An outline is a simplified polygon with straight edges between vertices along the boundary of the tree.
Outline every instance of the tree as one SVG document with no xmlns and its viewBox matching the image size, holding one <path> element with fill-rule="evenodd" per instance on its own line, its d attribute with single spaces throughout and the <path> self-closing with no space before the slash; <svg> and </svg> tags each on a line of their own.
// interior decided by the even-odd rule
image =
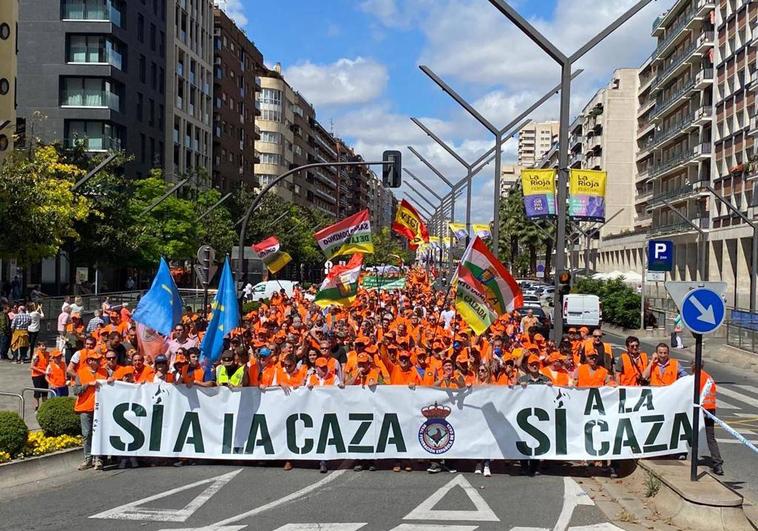
<svg viewBox="0 0 758 531">
<path fill-rule="evenodd" d="M 546 238 L 536 221 L 529 220 L 526 216 L 523 205 L 523 192 L 520 186 L 516 185 L 501 204 L 500 219 L 500 239 L 499 246 L 501 255 L 513 265 L 511 267 L 520 273 L 529 273 L 534 274 L 536 271 L 537 253 L 545 247 Z M 527 257 L 527 271 L 523 271 L 525 252 Z"/>
<path fill-rule="evenodd" d="M 68 238 L 77 239 L 78 235 L 74 227 L 75 223 L 85 218 L 90 207 L 89 199 L 71 192 L 72 185 L 85 173 L 75 165 L 64 163 L 54 146 L 41 146 L 29 153 L 18 151 L 11 153 L 0 169 L 0 224 L 3 228 L 3 236 L 0 240 L 0 258 L 16 258 L 21 264 L 29 264 L 55 255 Z"/>
<path fill-rule="evenodd" d="M 393 234 L 389 227 L 382 227 L 380 231 L 372 234 L 372 238 L 374 246 L 374 254 L 366 256 L 365 264 L 370 266 L 374 265 L 393 264 L 397 263 L 397 257 L 400 257 L 406 265 L 413 260 L 413 253 L 407 250 L 403 244 L 401 239 Z"/>
</svg>

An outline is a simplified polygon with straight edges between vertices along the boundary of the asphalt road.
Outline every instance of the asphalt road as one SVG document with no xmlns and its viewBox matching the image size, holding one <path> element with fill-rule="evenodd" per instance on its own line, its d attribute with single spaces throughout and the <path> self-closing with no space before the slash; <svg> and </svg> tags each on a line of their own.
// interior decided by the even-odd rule
<svg viewBox="0 0 758 531">
<path fill-rule="evenodd" d="M 717 386 L 717 416 L 758 446 L 758 377 L 752 372 L 739 369 L 709 359 L 707 346 L 703 352 L 704 369 L 715 379 Z M 758 505 L 758 455 L 740 443 L 717 425 L 716 434 L 724 463 L 725 475 L 720 479 L 748 499 L 755 505 Z M 604 340 L 610 342 L 614 348 L 614 353 L 622 351 L 625 338 L 607 331 Z M 681 361 L 689 368 L 694 356 L 685 350 L 673 350 L 672 356 Z M 649 353 L 653 352 L 658 342 L 641 338 L 641 351 Z"/>
<path fill-rule="evenodd" d="M 560 474 L 571 469 L 560 467 L 536 477 L 519 476 L 517 467 L 506 469 L 498 466 L 490 479 L 471 473 L 443 473 L 431 475 L 422 470 L 396 473 L 389 470 L 355 472 L 343 469 L 323 475 L 313 468 L 286 472 L 277 467 L 203 465 L 182 467 L 151 467 L 139 469 L 73 472 L 63 485 L 43 486 L 31 492 L 0 492 L 0 529 L 159 530 L 163 529 L 248 530 L 295 530 L 318 529 L 323 531 L 388 530 L 465 531 L 493 529 L 583 531 L 616 530 L 580 487 L 581 478 L 575 479 Z"/>
</svg>

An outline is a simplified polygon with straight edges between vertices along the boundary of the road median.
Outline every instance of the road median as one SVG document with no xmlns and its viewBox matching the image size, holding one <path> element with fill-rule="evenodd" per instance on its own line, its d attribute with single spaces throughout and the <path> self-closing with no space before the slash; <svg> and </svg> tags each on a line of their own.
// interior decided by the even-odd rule
<svg viewBox="0 0 758 531">
<path fill-rule="evenodd" d="M 36 457 L 21 459 L 2 464 L 0 464 L 0 489 L 4 490 L 28 484 L 47 481 L 51 477 L 62 474 L 68 474 L 76 470 L 81 461 L 82 453 L 81 447 L 75 447 Z"/>
</svg>

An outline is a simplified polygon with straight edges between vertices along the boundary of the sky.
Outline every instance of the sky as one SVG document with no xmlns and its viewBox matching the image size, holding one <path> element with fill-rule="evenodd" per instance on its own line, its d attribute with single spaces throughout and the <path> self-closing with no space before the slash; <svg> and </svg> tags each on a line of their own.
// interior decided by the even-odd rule
<svg viewBox="0 0 758 531">
<path fill-rule="evenodd" d="M 454 183 L 466 176 L 464 167 L 409 120 L 415 116 L 470 163 L 494 146 L 494 137 L 418 68 L 425 64 L 497 127 L 503 127 L 560 81 L 560 67 L 524 35 L 487 0 L 220 0 L 216 1 L 243 28 L 263 54 L 268 67 L 280 63 L 288 83 L 314 105 L 319 122 L 349 143 L 366 158 L 379 159 L 384 149 L 401 149 L 404 165 L 440 195 L 447 193 L 446 185 L 405 148 L 410 144 Z M 655 42 L 650 33 L 653 20 L 670 6 L 673 0 L 655 0 L 574 65 L 585 70 L 572 84 L 572 115 L 577 114 L 597 90 L 607 85 L 615 68 L 638 68 L 653 51 Z M 507 0 L 517 11 L 568 56 L 637 2 L 634 0 Z M 494 164 L 474 178 L 472 189 L 472 222 L 489 223 L 492 218 L 494 186 Z M 559 99 L 556 95 L 530 117 L 536 120 L 559 119 Z M 506 143 L 503 164 L 515 163 L 517 142 L 515 137 Z M 411 195 L 408 200 L 431 211 L 431 206 Z M 406 184 L 394 194 L 400 199 L 406 195 Z M 457 208 L 457 221 L 463 221 L 463 209 Z M 436 201 L 427 191 L 424 198 Z M 415 189 L 425 190 L 411 181 Z"/>
</svg>

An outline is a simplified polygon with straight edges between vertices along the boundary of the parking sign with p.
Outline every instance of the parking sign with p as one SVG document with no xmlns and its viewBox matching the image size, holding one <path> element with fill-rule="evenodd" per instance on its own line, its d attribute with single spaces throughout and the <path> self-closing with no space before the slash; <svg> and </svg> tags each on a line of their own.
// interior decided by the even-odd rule
<svg viewBox="0 0 758 531">
<path fill-rule="evenodd" d="M 668 240 L 648 240 L 648 271 L 661 271 L 668 272 L 672 271 L 674 262 L 674 246 L 672 241 Z"/>
</svg>

